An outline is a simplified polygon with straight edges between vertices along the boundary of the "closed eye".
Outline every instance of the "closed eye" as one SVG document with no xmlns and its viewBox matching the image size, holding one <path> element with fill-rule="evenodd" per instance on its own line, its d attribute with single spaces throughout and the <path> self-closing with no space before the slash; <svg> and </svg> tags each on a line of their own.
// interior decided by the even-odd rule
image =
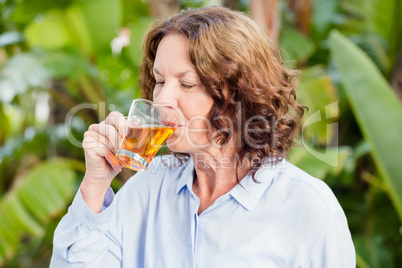
<svg viewBox="0 0 402 268">
<path fill-rule="evenodd" d="M 187 84 L 181 83 L 181 87 L 186 88 L 184 89 L 189 89 L 194 87 L 194 85 Z M 163 81 L 157 81 L 156 80 L 155 85 L 158 85 L 162 86 L 166 83 Z"/>
<path fill-rule="evenodd" d="M 181 86 L 184 88 L 189 89 L 195 86 L 193 85 L 183 84 L 182 82 Z"/>
</svg>

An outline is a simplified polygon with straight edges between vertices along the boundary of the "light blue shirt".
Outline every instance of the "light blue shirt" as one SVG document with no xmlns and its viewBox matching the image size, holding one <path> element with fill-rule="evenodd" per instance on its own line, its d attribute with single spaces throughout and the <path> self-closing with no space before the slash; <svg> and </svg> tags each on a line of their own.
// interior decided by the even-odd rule
<svg viewBox="0 0 402 268">
<path fill-rule="evenodd" d="M 96 215 L 88 208 L 79 190 L 68 212 L 59 224 L 55 232 L 53 254 L 50 267 L 134 267 L 189 268 L 193 267 L 218 268 L 244 267 L 248 268 L 271 267 L 355 267 L 355 251 L 344 213 L 334 194 L 325 183 L 311 176 L 284 160 L 275 167 L 267 166 L 260 168 L 255 175 L 256 183 L 249 174 L 241 182 L 199 215 L 197 213 L 200 202 L 192 189 L 194 169 L 194 164 L 191 159 L 181 167 L 167 168 L 164 163 L 173 159 L 157 157 L 146 171 L 138 173 L 127 181 L 115 196 L 110 188 L 106 194 L 103 211 Z"/>
</svg>

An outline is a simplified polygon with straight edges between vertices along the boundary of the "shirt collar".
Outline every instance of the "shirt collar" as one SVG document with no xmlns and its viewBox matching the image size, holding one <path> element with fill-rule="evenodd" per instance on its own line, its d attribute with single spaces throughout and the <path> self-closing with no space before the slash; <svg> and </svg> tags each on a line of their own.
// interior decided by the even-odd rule
<svg viewBox="0 0 402 268">
<path fill-rule="evenodd" d="M 250 174 L 243 178 L 238 185 L 237 185 L 228 193 L 246 209 L 250 211 L 253 209 L 261 197 L 270 185 L 275 176 L 277 175 L 278 171 L 286 165 L 286 160 L 282 159 L 279 163 L 275 164 L 270 164 L 269 161 L 265 164 L 260 167 L 255 174 L 255 182 Z"/>
<path fill-rule="evenodd" d="M 246 209 L 250 211 L 254 208 L 257 203 L 266 190 L 271 184 L 272 181 L 277 174 L 279 169 L 283 168 L 286 164 L 286 160 L 282 159 L 279 163 L 275 164 L 271 164 L 269 160 L 258 169 L 254 176 L 255 182 L 250 174 L 245 177 L 232 189 L 228 193 L 239 203 Z M 185 185 L 192 193 L 192 188 L 194 177 L 194 164 L 191 157 L 186 163 L 179 180 L 176 189 L 176 194 L 179 194 Z"/>
<path fill-rule="evenodd" d="M 183 165 L 185 165 L 179 180 L 177 184 L 176 190 L 176 194 L 178 194 L 184 186 L 188 186 L 187 187 L 191 192 L 194 178 L 194 164 L 192 160 L 192 158 L 191 158 Z"/>
</svg>

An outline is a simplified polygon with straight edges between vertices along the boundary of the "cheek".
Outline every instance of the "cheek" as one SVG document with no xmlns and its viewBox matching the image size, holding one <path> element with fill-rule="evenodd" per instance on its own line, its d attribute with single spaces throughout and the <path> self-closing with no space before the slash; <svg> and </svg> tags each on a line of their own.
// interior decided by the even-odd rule
<svg viewBox="0 0 402 268">
<path fill-rule="evenodd" d="M 186 120 L 192 122 L 192 125 L 197 125 L 198 127 L 203 125 L 206 126 L 209 121 L 209 114 L 212 107 L 211 103 L 207 101 L 191 101 L 191 99 L 186 100 L 188 101 L 185 100 L 183 104 L 181 106 L 181 110 Z"/>
<path fill-rule="evenodd" d="M 187 124 L 186 128 L 189 135 L 194 136 L 192 135 L 201 136 L 206 135 L 207 133 L 211 131 L 211 125 L 207 117 L 203 115 L 194 115 L 187 123 Z"/>
<path fill-rule="evenodd" d="M 210 131 L 211 133 L 211 125 L 209 119 L 209 114 L 211 109 L 213 105 L 213 101 L 211 97 L 199 93 L 193 95 L 189 94 L 184 98 L 180 98 L 180 109 L 185 119 L 186 127 L 185 131 L 187 136 L 192 137 L 198 137 L 207 136 Z"/>
</svg>

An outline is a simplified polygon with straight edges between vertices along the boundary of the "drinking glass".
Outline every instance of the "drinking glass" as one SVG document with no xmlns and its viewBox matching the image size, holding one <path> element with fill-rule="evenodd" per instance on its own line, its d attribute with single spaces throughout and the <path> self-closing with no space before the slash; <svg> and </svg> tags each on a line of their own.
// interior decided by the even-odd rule
<svg viewBox="0 0 402 268">
<path fill-rule="evenodd" d="M 126 131 L 119 148 L 115 156 L 124 166 L 137 171 L 142 171 L 146 169 L 151 162 L 155 155 L 167 139 L 172 135 L 179 123 L 179 117 L 173 106 L 166 104 L 158 104 L 148 100 L 142 99 L 135 99 L 132 103 L 127 119 Z"/>
</svg>

